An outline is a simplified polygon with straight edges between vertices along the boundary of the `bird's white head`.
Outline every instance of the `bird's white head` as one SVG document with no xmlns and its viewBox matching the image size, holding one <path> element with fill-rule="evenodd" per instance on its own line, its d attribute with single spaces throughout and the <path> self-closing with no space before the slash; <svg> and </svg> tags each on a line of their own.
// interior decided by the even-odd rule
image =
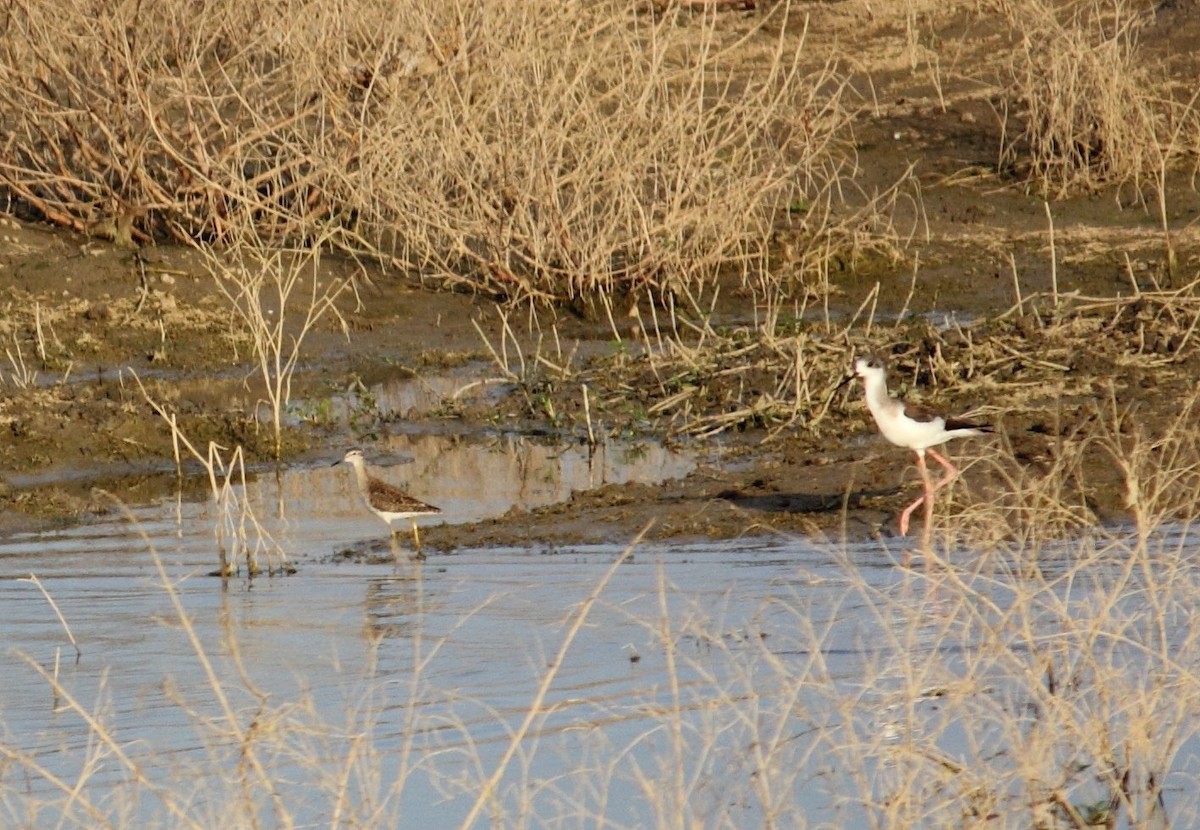
<svg viewBox="0 0 1200 830">
<path fill-rule="evenodd" d="M 869 379 L 875 377 L 884 378 L 886 371 L 885 366 L 880 358 L 870 355 L 856 358 L 854 365 L 855 374 L 865 379 Z"/>
<path fill-rule="evenodd" d="M 346 452 L 342 459 L 341 459 L 334 464 L 347 463 L 356 467 L 364 464 L 365 461 L 363 451 L 358 448 L 353 448 Z"/>
</svg>

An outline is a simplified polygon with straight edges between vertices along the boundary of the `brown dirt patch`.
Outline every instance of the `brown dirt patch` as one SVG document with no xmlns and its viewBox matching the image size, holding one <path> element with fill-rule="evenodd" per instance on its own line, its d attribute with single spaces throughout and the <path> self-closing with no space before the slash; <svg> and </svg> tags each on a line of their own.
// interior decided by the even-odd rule
<svg viewBox="0 0 1200 830">
<path fill-rule="evenodd" d="M 1134 407 L 1148 432 L 1168 422 L 1200 374 L 1193 330 L 1198 314 L 1190 288 L 1173 301 L 1165 294 L 1195 278 L 1200 262 L 1200 198 L 1186 174 L 1167 181 L 1167 222 L 1178 266 L 1168 275 L 1159 218 L 1147 206 L 1121 206 L 1122 192 L 1105 190 L 1052 202 L 1053 238 L 1043 203 L 998 165 L 997 87 L 944 66 L 935 89 L 925 46 L 914 47 L 902 21 L 876 18 L 864 3 L 813 5 L 810 38 L 836 34 L 829 42 L 873 67 L 856 78 L 872 97 L 855 122 L 860 185 L 867 191 L 892 184 L 910 167 L 920 196 L 901 203 L 894 221 L 913 227 L 901 262 L 863 262 L 831 276 L 830 320 L 846 320 L 873 296 L 877 321 L 908 307 L 905 326 L 857 328 L 858 343 L 817 343 L 828 350 L 868 346 L 897 356 L 915 375 L 896 380 L 905 393 L 953 409 L 982 410 L 1012 435 L 1017 458 L 1035 466 L 1072 444 L 1084 456 L 1087 473 L 1072 485 L 1097 520 L 1124 516 L 1122 481 L 1095 439 L 1104 412 Z M 191 252 L 169 248 L 132 249 L 5 218 L 0 245 L 0 425 L 5 525 L 87 515 L 101 506 L 90 490 L 99 483 L 132 500 L 146 498 L 172 480 L 171 437 L 129 380 L 132 368 L 178 413 L 192 440 L 244 445 L 253 461 L 269 457 L 267 432 L 254 417 L 257 401 L 246 343 Z M 700 445 L 710 460 L 685 480 L 659 487 L 611 486 L 531 514 L 508 515 L 470 526 L 429 528 L 432 547 L 626 540 L 653 519 L 653 538 L 732 537 L 755 532 L 861 536 L 890 531 L 896 511 L 915 491 L 910 454 L 879 443 L 856 393 L 842 393 L 819 429 L 783 426 L 798 415 L 771 397 L 787 357 L 750 351 L 758 374 L 732 369 L 737 357 L 682 381 L 702 386 L 690 414 L 650 413 L 668 391 L 629 341 L 618 344 L 604 315 L 543 312 L 536 319 L 521 309 L 510 317 L 530 356 L 552 339 L 584 342 L 569 382 L 546 371 L 536 383 L 519 384 L 510 405 L 456 405 L 429 416 L 481 424 L 533 422 L 548 430 L 577 431 L 582 423 L 580 377 L 594 385 L 596 413 L 615 431 L 678 432 L 686 419 L 722 416 L 755 399 L 764 403 Z M 330 323 L 313 334 L 293 396 L 318 402 L 358 379 L 367 385 L 392 376 L 432 374 L 468 359 L 490 360 L 472 322 L 496 332 L 499 307 L 485 297 L 422 288 L 406 277 L 373 271 L 356 304 L 344 308 L 351 336 Z M 1001 37 L 966 13 L 920 19 L 931 42 L 955 37 L 955 68 L 994 60 Z M 289 428 L 284 452 L 290 460 L 333 454 L 353 434 L 369 437 L 379 419 L 346 423 L 313 416 Z M 1182 19 L 1144 30 L 1146 54 L 1179 57 L 1200 52 L 1195 23 Z M 753 297 L 731 284 L 710 318 L 732 329 L 758 316 Z M 982 464 L 967 472 L 968 494 L 1001 486 Z M 1059 294 L 1075 296 L 1061 311 L 1049 307 L 1053 241 Z M 949 377 L 919 368 L 935 358 L 957 373 Z M 1142 302 L 1115 302 L 1140 290 L 1153 297 Z M 1018 294 L 1039 299 L 1012 313 Z M 951 313 L 962 326 L 939 325 Z M 986 454 L 989 443 L 963 451 Z M 627 338 L 629 317 L 616 323 Z"/>
</svg>

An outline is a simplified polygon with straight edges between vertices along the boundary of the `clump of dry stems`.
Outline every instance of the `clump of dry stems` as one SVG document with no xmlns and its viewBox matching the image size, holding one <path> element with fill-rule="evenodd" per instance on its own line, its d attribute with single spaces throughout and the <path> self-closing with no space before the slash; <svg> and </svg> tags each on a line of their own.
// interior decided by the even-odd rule
<svg viewBox="0 0 1200 830">
<path fill-rule="evenodd" d="M 300 250 L 269 246 L 249 227 L 248 238 L 239 237 L 221 253 L 202 245 L 205 266 L 241 328 L 248 333 L 272 427 L 275 459 L 281 458 L 285 409 L 290 401 L 292 380 L 301 356 L 303 341 L 325 317 L 333 317 L 345 333 L 347 328 L 337 306 L 338 299 L 353 288 L 353 277 L 337 274 L 322 266 L 322 248 L 320 244 Z"/>
<path fill-rule="evenodd" d="M 245 3 L 211 0 L 191 5 L 127 2 L 98 16 L 88 0 L 22 0 L 9 9 L 0 46 L 0 121 L 6 128 L 0 185 L 17 205 L 47 220 L 126 243 L 168 238 L 189 242 L 223 241 L 249 225 L 264 240 L 288 244 L 320 242 L 418 269 L 423 275 L 517 298 L 567 300 L 598 291 L 676 290 L 729 274 L 746 280 L 763 273 L 772 234 L 783 225 L 802 242 L 797 271 L 818 269 L 833 256 L 889 244 L 889 223 L 873 199 L 850 201 L 854 163 L 848 127 L 856 105 L 837 66 L 809 59 L 803 23 L 786 3 L 750 17 L 695 8 L 657 15 L 616 0 L 367 3 L 363 0 Z"/>
<path fill-rule="evenodd" d="M 1110 185 L 1129 185 L 1139 202 L 1150 185 L 1163 200 L 1166 174 L 1184 155 L 1196 153 L 1195 137 L 1200 120 L 1190 84 L 1177 97 L 1165 67 L 1150 65 L 1139 45 L 1139 33 L 1152 20 L 1146 6 L 1126 0 L 1097 0 L 1081 3 L 1056 4 L 1040 0 L 1010 0 L 1001 4 L 1017 42 L 1010 65 L 1009 99 L 1020 111 L 1015 123 L 1006 122 L 1001 164 L 1027 164 L 1029 174 L 1044 194 L 1057 197 Z"/>
<path fill-rule="evenodd" d="M 239 573 L 243 558 L 247 576 L 255 577 L 264 571 L 260 560 L 265 558 L 267 573 L 284 573 L 294 569 L 288 562 L 286 554 L 258 519 L 247 496 L 247 481 L 244 452 L 241 446 L 229 449 L 209 440 L 206 451 L 201 451 L 180 427 L 177 415 L 147 390 L 140 377 L 132 374 L 144 400 L 164 422 L 170 430 L 177 474 L 182 480 L 186 460 L 197 463 L 205 474 L 215 509 L 215 517 L 213 529 L 219 564 L 217 575 L 226 578 Z"/>
<path fill-rule="evenodd" d="M 1097 379 L 1133 369 L 1178 378 L 1195 353 L 1194 331 L 1200 323 L 1200 297 L 1194 284 L 1178 289 L 1136 290 L 1132 297 L 1059 296 L 1054 306 L 1049 295 L 1022 296 L 1010 311 L 968 327 L 956 323 L 941 328 L 923 318 L 884 322 L 877 320 L 870 297 L 848 322 L 808 322 L 801 307 L 789 318 L 776 312 L 760 323 L 714 326 L 710 316 L 648 306 L 637 312 L 636 338 L 626 342 L 626 350 L 577 371 L 575 377 L 590 384 L 613 415 L 634 411 L 672 433 L 704 436 L 751 426 L 795 430 L 819 437 L 824 430 L 842 430 L 847 391 L 834 395 L 849 372 L 854 354 L 875 353 L 891 360 L 893 391 L 901 394 L 922 387 L 925 395 L 952 394 L 954 399 L 999 409 L 1028 409 L 1050 400 L 1089 395 Z M 1079 367 L 1079 356 L 1086 356 L 1089 366 Z"/>
</svg>

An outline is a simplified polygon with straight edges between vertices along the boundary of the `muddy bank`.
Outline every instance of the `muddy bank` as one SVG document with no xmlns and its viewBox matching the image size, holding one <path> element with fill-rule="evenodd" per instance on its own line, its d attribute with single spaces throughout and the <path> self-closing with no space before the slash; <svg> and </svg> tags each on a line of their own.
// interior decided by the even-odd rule
<svg viewBox="0 0 1200 830">
<path fill-rule="evenodd" d="M 349 445 L 371 446 L 396 431 L 453 435 L 483 431 L 541 435 L 543 440 L 579 447 L 590 425 L 600 438 L 666 439 L 697 460 L 690 475 L 658 484 L 608 484 L 549 506 L 427 528 L 426 544 L 440 550 L 486 545 L 553 546 L 576 542 L 622 542 L 647 526 L 650 538 L 690 539 L 778 533 L 857 538 L 895 533 L 895 514 L 918 490 L 910 453 L 890 447 L 877 437 L 855 384 L 830 397 L 821 420 L 771 396 L 790 359 L 776 342 L 755 346 L 752 334 L 713 350 L 713 362 L 665 394 L 688 395 L 688 412 L 660 408 L 666 382 L 653 374 L 668 363 L 640 350 L 628 314 L 619 326 L 566 313 L 519 317 L 478 296 L 422 289 L 395 275 L 377 274 L 344 309 L 345 327 L 330 319 L 307 339 L 285 431 L 283 464 L 330 463 Z M 0 416 L 10 438 L 2 444 L 4 526 L 80 520 L 113 504 L 98 488 L 134 503 L 163 496 L 177 487 L 171 432 L 147 400 L 147 394 L 175 414 L 195 445 L 244 446 L 251 471 L 269 471 L 274 461 L 249 345 L 186 251 L 154 250 L 147 279 L 130 252 L 10 222 L 4 297 L 10 366 L 5 368 Z M 967 471 L 951 510 L 993 496 L 1008 485 L 987 459 L 998 452 L 1036 472 L 1075 452 L 1087 474 L 1071 483 L 1084 510 L 1097 521 L 1123 518 L 1123 481 L 1095 437 L 1107 395 L 1116 408 L 1137 402 L 1146 430 L 1168 421 L 1190 388 L 1196 360 L 1187 342 L 1188 309 L 1157 300 L 1087 312 L 997 315 L 995 297 L 962 295 L 954 313 L 977 324 L 957 325 L 921 291 L 909 303 L 927 314 L 865 329 L 851 345 L 819 318 L 794 330 L 803 342 L 838 355 L 820 369 L 833 382 L 854 349 L 883 348 L 910 372 L 935 355 L 962 378 L 949 385 L 935 372 L 895 378 L 893 384 L 927 403 L 984 414 L 1001 427 L 1001 436 L 953 448 Z M 748 300 L 732 290 L 713 316 L 728 331 L 752 324 Z M 850 316 L 870 289 L 849 281 L 833 312 Z M 184 484 L 197 499 L 207 491 L 191 464 Z M 1109 275 L 1097 266 L 1096 283 L 1075 289 L 1102 292 Z M 904 297 L 881 298 L 879 318 Z M 723 426 L 699 438 L 691 424 Z M 496 359 L 504 352 L 512 364 L 506 373 Z M 486 493 L 488 480 L 465 483 Z M 396 398 L 383 397 L 393 388 L 408 390 Z"/>
<path fill-rule="evenodd" d="M 852 80 L 872 95 L 854 121 L 856 182 L 865 195 L 909 182 L 893 214 L 895 255 L 838 259 L 824 286 L 788 280 L 791 239 L 781 231 L 770 266 L 795 293 L 766 299 L 735 279 L 691 308 L 674 297 L 615 297 L 610 308 L 587 303 L 533 312 L 329 256 L 328 277 L 359 273 L 355 289 L 307 335 L 286 411 L 281 464 L 327 464 L 353 444 L 371 448 L 399 430 L 452 436 L 483 431 L 540 435 L 564 445 L 606 436 L 676 441 L 697 459 L 693 472 L 661 484 L 613 484 L 571 494 L 562 503 L 428 529 L 428 545 L 443 549 L 486 544 L 542 545 L 627 539 L 649 524 L 652 538 L 729 537 L 756 532 L 858 537 L 894 533 L 895 515 L 917 490 L 911 455 L 881 442 L 854 388 L 832 391 L 854 352 L 879 351 L 894 359 L 894 390 L 951 412 L 974 414 L 998 424 L 998 437 L 955 445 L 966 485 L 950 493 L 946 511 L 1033 511 L 1041 495 L 1064 527 L 1128 518 L 1126 480 L 1114 458 L 1178 430 L 1200 374 L 1197 340 L 1200 199 L 1188 174 L 1168 176 L 1159 206 L 1117 186 L 1047 203 L 1033 194 L 1018 171 L 999 164 L 998 90 L 969 76 L 929 76 L 901 54 L 908 40 L 883 19 L 845 27 L 855 9 L 814 10 L 813 31 L 862 51 L 865 67 Z M 98 487 L 130 502 L 148 501 L 176 489 L 175 441 L 151 401 L 170 413 L 195 446 L 243 447 L 252 474 L 276 463 L 252 341 L 192 251 L 150 244 L 138 249 L 6 217 L 0 232 L 0 527 L 83 520 L 112 504 Z M 1147 53 L 1179 59 L 1198 38 L 1191 18 L 1163 18 L 1142 33 Z M 995 59 L 996 30 L 962 37 L 961 64 Z M 198 499 L 207 491 L 190 464 L 183 483 Z M 949 38 L 963 21 L 939 20 Z"/>
</svg>

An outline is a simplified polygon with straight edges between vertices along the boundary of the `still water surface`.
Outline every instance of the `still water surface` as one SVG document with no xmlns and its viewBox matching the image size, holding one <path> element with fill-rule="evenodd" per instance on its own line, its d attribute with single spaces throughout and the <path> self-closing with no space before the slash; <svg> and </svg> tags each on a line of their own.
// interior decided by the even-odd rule
<svg viewBox="0 0 1200 830">
<path fill-rule="evenodd" d="M 879 544 L 823 546 L 792 538 L 686 545 L 642 545 L 611 574 L 559 665 L 554 658 L 586 600 L 603 581 L 622 547 L 583 547 L 547 554 L 526 549 L 470 550 L 394 566 L 337 562 L 336 553 L 383 530 L 355 503 L 344 469 L 321 466 L 254 481 L 247 496 L 265 530 L 299 569 L 293 576 L 222 582 L 206 575 L 215 565 L 213 504 L 168 501 L 90 525 L 0 540 L 0 747 L 0 824 L 7 826 L 93 826 L 97 815 L 117 826 L 248 826 L 251 812 L 263 826 L 459 827 L 510 745 L 552 667 L 554 678 L 476 826 L 665 826 L 683 812 L 701 826 L 860 826 L 893 796 L 914 731 L 931 729 L 952 696 L 1018 708 L 1019 682 L 974 662 L 992 641 L 983 616 L 947 639 L 957 607 L 941 611 L 922 575 L 894 567 L 901 552 Z M 949 760 L 971 758 L 981 735 L 997 741 L 988 758 L 1015 741 L 1002 724 L 973 730 L 940 722 L 934 742 Z M 1200 763 L 1193 731 L 1180 727 L 1166 802 L 1175 816 L 1196 809 L 1185 772 Z M 1011 601 L 1011 584 L 983 573 L 976 594 L 1001 612 Z M 434 463 L 410 442 L 394 451 L 413 456 L 409 486 L 421 487 Z M 1065 603 L 1103 596 L 1105 580 L 1079 585 L 1054 586 Z M 568 476 L 548 476 L 543 461 L 539 484 L 514 473 L 507 491 L 534 494 Z M 49 602 L 25 577 L 38 576 L 79 642 L 78 660 Z M 448 516 L 474 518 L 470 491 L 447 499 Z M 877 756 L 857 763 L 840 757 L 854 735 Z M 499 450 L 489 476 L 523 466 Z M 1091 800 L 1093 792 L 1080 783 L 1071 797 Z M 1173 551 L 1193 550 L 1185 539 L 1170 541 Z M 58 674 L 59 692 L 37 669 Z M 1102 566 L 1119 579 L 1121 563 Z"/>
</svg>

